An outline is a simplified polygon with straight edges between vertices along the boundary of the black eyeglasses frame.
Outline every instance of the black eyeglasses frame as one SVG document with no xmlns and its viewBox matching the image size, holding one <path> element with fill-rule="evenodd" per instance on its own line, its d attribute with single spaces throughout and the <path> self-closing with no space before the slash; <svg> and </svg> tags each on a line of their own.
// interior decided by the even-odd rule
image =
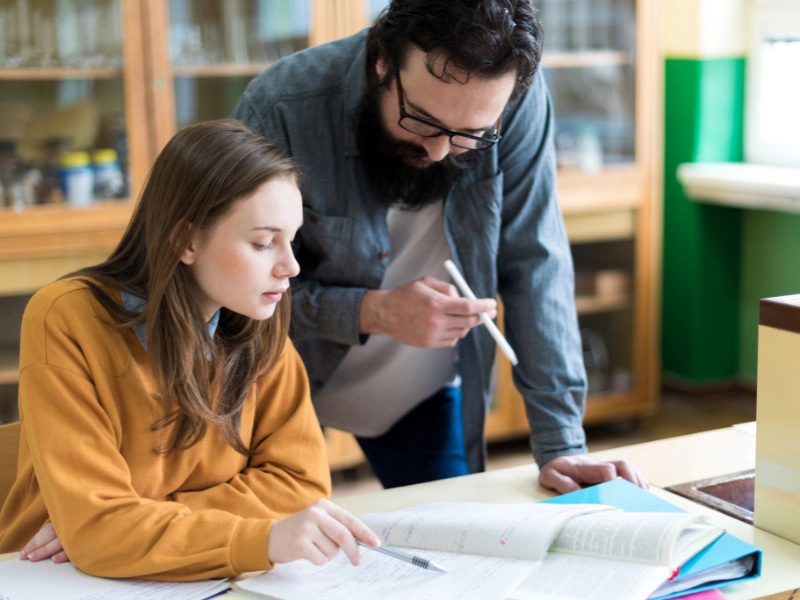
<svg viewBox="0 0 800 600">
<path fill-rule="evenodd" d="M 400 117 L 398 121 L 398 126 L 409 132 L 421 137 L 432 138 L 444 135 L 448 136 L 451 145 L 460 148 L 470 150 L 483 150 L 488 149 L 495 145 L 502 137 L 499 133 L 502 117 L 502 113 L 498 119 L 493 129 L 494 134 L 491 138 L 470 135 L 460 132 L 455 132 L 444 128 L 436 124 L 410 114 L 406 111 L 404 103 L 404 94 L 398 71 L 396 78 L 396 83 Z M 430 135 L 422 135 L 403 126 L 403 122 L 406 118 L 426 126 L 434 128 L 437 132 Z M 453 141 L 453 137 L 463 137 L 486 145 L 471 147 L 463 146 Z"/>
</svg>

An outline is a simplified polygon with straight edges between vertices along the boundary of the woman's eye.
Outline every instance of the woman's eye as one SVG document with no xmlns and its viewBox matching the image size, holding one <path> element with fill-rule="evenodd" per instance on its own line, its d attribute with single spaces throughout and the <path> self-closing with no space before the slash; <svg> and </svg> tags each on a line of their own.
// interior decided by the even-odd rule
<svg viewBox="0 0 800 600">
<path fill-rule="evenodd" d="M 269 245 L 265 245 L 254 243 L 252 245 L 256 251 L 264 251 L 269 249 L 273 246 Z"/>
</svg>

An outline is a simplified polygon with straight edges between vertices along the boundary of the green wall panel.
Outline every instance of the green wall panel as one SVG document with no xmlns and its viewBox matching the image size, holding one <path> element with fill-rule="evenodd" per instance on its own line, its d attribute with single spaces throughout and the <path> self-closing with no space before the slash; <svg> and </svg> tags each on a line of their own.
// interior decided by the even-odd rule
<svg viewBox="0 0 800 600">
<path fill-rule="evenodd" d="M 684 162 L 742 161 L 742 146 L 745 59 L 720 59 L 708 60 L 666 59 L 665 102 L 664 267 L 663 277 L 662 354 L 665 372 L 693 382 L 700 383 L 736 377 L 739 371 L 739 355 L 742 215 L 740 210 L 691 202 L 685 195 L 676 177 L 677 166 Z"/>
<path fill-rule="evenodd" d="M 800 215 L 787 213 L 767 211 L 746 211 L 744 215 L 743 238 L 741 331 L 740 360 L 740 376 L 745 379 L 755 382 L 757 370 L 757 348 L 758 302 L 762 298 L 800 293 Z"/>
</svg>

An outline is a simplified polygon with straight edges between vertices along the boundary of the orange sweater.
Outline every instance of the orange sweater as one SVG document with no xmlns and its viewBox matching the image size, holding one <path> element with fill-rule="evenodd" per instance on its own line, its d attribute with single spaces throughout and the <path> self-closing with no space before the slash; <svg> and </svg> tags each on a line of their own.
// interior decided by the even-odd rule
<svg viewBox="0 0 800 600">
<path fill-rule="evenodd" d="M 204 438 L 190 449 L 163 457 L 154 452 L 169 432 L 151 432 L 152 424 L 167 413 L 164 406 L 153 398 L 156 388 L 147 353 L 132 330 L 114 330 L 110 317 L 83 283 L 75 280 L 61 280 L 42 289 L 30 300 L 22 324 L 19 396 L 21 427 L 19 470 L 15 483 L 0 513 L 0 552 L 18 551 L 50 519 L 67 554 L 79 569 L 91 575 L 169 580 L 190 580 L 227 576 L 272 568 L 265 552 L 272 523 L 330 495 L 330 480 L 322 433 L 311 404 L 305 368 L 290 341 L 276 367 L 252 387 L 241 416 L 241 437 L 256 452 L 249 460 L 231 448 L 216 428 L 210 428 Z"/>
</svg>

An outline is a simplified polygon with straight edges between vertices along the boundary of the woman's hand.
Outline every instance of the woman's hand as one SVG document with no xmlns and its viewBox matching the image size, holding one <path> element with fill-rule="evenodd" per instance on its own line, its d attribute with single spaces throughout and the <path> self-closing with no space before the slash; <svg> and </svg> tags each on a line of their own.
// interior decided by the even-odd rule
<svg viewBox="0 0 800 600">
<path fill-rule="evenodd" d="M 52 557 L 53 562 L 58 563 L 69 562 L 69 559 L 64 551 L 55 531 L 52 522 L 47 522 L 40 530 L 24 547 L 20 552 L 20 558 L 24 560 L 36 561 Z"/>
<path fill-rule="evenodd" d="M 321 499 L 309 507 L 285 519 L 275 521 L 271 529 L 267 551 L 269 560 L 274 563 L 285 563 L 301 559 L 305 559 L 316 565 L 321 565 L 331 560 L 341 548 L 354 566 L 358 566 L 362 560 L 355 537 L 373 547 L 380 545 L 379 539 L 365 524 L 349 513 L 325 499 Z"/>
</svg>

